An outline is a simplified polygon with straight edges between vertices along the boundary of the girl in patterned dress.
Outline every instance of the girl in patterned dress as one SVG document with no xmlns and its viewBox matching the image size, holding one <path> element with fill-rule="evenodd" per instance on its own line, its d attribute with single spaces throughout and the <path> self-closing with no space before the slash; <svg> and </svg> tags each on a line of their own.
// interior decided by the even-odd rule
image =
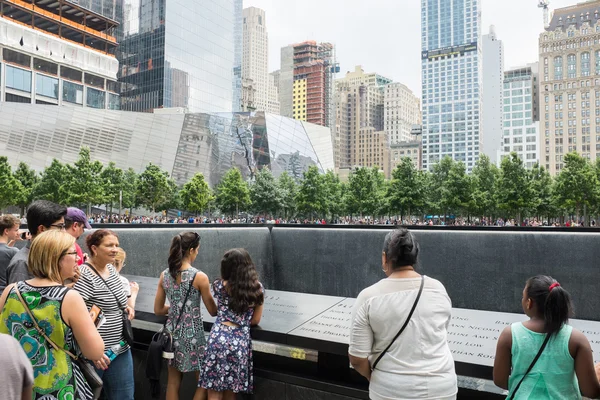
<svg viewBox="0 0 600 400">
<path fill-rule="evenodd" d="M 252 345 L 250 335 L 250 327 L 259 324 L 262 315 L 264 298 L 264 291 L 262 285 L 258 280 L 258 275 L 250 256 L 245 249 L 232 249 L 225 253 L 221 262 L 221 279 L 215 281 L 212 286 L 214 295 L 218 302 L 218 315 L 210 333 L 202 365 L 199 386 L 208 390 L 208 400 L 235 400 L 235 393 L 251 393 L 253 389 L 253 372 Z"/>
<path fill-rule="evenodd" d="M 199 253 L 200 237 L 196 232 L 187 232 L 175 236 L 172 240 L 168 262 L 168 268 L 161 273 L 156 295 L 154 309 L 156 315 L 168 315 L 166 328 L 172 333 L 175 357 L 169 361 L 167 392 L 166 396 L 167 400 L 174 400 L 179 399 L 179 391 L 183 375 L 187 372 L 195 372 L 197 381 L 199 375 L 200 367 L 206 341 L 204 333 L 200 302 L 201 298 L 211 316 L 217 316 L 217 306 L 210 292 L 210 284 L 207 275 L 191 266 Z M 206 390 L 198 388 L 194 399 L 201 400 L 206 398 Z M 189 289 L 190 292 L 186 304 L 182 304 Z M 166 306 L 164 301 L 168 298 L 170 306 Z M 175 326 L 180 315 L 180 323 Z"/>
<path fill-rule="evenodd" d="M 0 298 L 0 332 L 13 336 L 21 345 L 32 364 L 34 373 L 33 399 L 58 399 L 91 400 L 93 395 L 89 386 L 77 365 L 63 349 L 77 355 L 81 354 L 91 360 L 98 360 L 103 356 L 104 344 L 90 317 L 83 299 L 79 293 L 63 285 L 66 279 L 73 278 L 77 270 L 77 252 L 75 248 L 75 239 L 63 231 L 49 230 L 38 234 L 32 242 L 28 259 L 28 267 L 34 278 L 7 286 Z M 35 328 L 31 318 L 17 294 L 18 289 L 39 326 L 59 349 L 55 349 Z"/>
</svg>

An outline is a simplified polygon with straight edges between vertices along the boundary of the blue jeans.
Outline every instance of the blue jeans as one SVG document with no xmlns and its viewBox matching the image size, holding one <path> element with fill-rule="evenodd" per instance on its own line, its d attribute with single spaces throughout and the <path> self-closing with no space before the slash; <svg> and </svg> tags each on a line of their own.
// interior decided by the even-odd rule
<svg viewBox="0 0 600 400">
<path fill-rule="evenodd" d="M 135 384 L 134 379 L 133 364 L 131 350 L 117 356 L 110 364 L 108 369 L 104 371 L 96 369 L 96 371 L 103 381 L 103 387 L 101 399 L 110 400 L 134 400 L 134 392 Z"/>
</svg>

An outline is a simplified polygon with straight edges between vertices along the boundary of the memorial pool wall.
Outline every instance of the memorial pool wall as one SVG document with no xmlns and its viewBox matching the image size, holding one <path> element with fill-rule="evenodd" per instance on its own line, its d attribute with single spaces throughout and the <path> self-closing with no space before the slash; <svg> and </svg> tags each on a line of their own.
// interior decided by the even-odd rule
<svg viewBox="0 0 600 400">
<path fill-rule="evenodd" d="M 246 248 L 256 264 L 261 280 L 267 289 L 345 297 L 356 297 L 361 290 L 384 277 L 381 267 L 382 240 L 393 227 L 299 226 L 264 225 L 234 226 L 178 225 L 125 227 L 109 225 L 93 227 L 106 227 L 115 231 L 128 255 L 124 274 L 157 277 L 166 268 L 170 243 L 173 236 L 184 231 L 195 231 L 201 235 L 201 250 L 194 265 L 206 273 L 211 280 L 218 278 L 221 255 L 227 250 L 236 247 Z M 540 228 L 536 229 L 476 228 L 423 228 L 415 227 L 411 229 L 420 245 L 419 270 L 424 274 L 440 280 L 445 286 L 456 308 L 514 313 L 521 313 L 522 289 L 527 278 L 539 274 L 552 275 L 573 295 L 577 319 L 600 321 L 600 298 L 597 294 L 600 275 L 598 264 L 600 257 L 600 230 Z"/>
</svg>

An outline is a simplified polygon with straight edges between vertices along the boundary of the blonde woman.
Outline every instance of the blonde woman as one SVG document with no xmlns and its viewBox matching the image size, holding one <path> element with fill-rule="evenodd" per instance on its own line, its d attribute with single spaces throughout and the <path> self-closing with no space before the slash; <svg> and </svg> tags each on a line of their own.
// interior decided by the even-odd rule
<svg viewBox="0 0 600 400">
<path fill-rule="evenodd" d="M 48 230 L 36 236 L 31 245 L 28 260 L 29 269 L 33 276 L 30 280 L 18 282 L 7 287 L 0 298 L 0 333 L 10 334 L 21 344 L 32 364 L 34 372 L 33 399 L 52 398 L 71 398 L 81 400 L 92 399 L 92 393 L 79 368 L 64 351 L 57 350 L 33 327 L 33 323 L 18 295 L 17 290 L 27 303 L 32 314 L 46 335 L 60 348 L 76 353 L 80 352 L 89 360 L 98 360 L 103 356 L 104 344 L 90 317 L 84 302 L 79 293 L 64 286 L 62 282 L 74 276 L 77 270 L 77 252 L 75 248 L 75 239 L 64 231 Z"/>
<path fill-rule="evenodd" d="M 128 298 L 127 302 L 130 307 L 134 309 L 135 308 L 135 304 L 139 290 L 139 285 L 135 282 L 131 282 L 125 277 L 121 273 L 122 268 L 125 267 L 126 253 L 123 248 L 119 247 L 116 254 L 114 264 L 115 268 L 119 274 L 125 292 Z"/>
</svg>

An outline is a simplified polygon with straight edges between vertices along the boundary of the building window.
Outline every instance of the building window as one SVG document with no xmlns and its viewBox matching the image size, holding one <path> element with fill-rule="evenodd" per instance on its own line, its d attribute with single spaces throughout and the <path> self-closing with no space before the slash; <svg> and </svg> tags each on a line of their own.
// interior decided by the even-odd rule
<svg viewBox="0 0 600 400">
<path fill-rule="evenodd" d="M 585 52 L 581 54 L 581 66 L 580 64 L 581 70 L 581 76 L 585 77 L 590 75 L 590 54 L 589 52 Z"/>
<path fill-rule="evenodd" d="M 9 63 L 31 68 L 31 57 L 22 53 L 21 53 L 5 48 L 3 50 L 3 55 L 4 61 Z"/>
<path fill-rule="evenodd" d="M 568 70 L 568 78 L 572 79 L 577 77 L 576 76 L 576 71 L 577 67 L 576 63 L 577 63 L 575 54 L 571 54 L 567 56 Z"/>
<path fill-rule="evenodd" d="M 10 93 L 6 93 L 5 97 L 5 101 L 7 102 L 26 103 L 31 103 L 31 99 L 27 97 L 15 95 Z"/>
<path fill-rule="evenodd" d="M 8 65 L 6 67 L 6 87 L 9 88 L 26 92 L 31 93 L 31 81 L 32 75 L 31 71 L 25 70 Z"/>
<path fill-rule="evenodd" d="M 71 103 L 83 105 L 83 86 L 78 84 L 66 81 L 63 81 L 63 101 Z M 61 71 L 63 69 L 61 66 Z"/>
<path fill-rule="evenodd" d="M 554 79 L 557 80 L 562 80 L 563 78 L 562 72 L 563 73 L 562 57 L 558 56 L 554 58 Z"/>
<path fill-rule="evenodd" d="M 59 79 L 39 74 L 36 74 L 36 94 L 39 95 L 56 99 L 58 99 L 59 85 Z"/>
</svg>

